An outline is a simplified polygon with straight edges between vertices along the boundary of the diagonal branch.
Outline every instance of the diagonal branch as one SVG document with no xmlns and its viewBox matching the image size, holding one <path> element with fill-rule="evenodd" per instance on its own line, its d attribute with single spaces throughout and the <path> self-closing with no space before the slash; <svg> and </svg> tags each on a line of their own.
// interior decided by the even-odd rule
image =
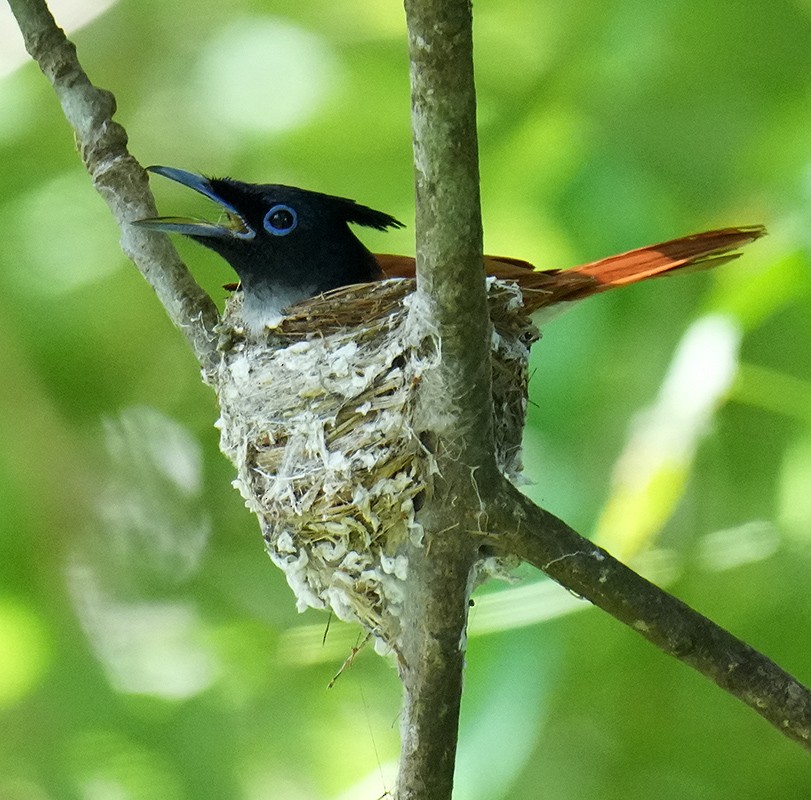
<svg viewBox="0 0 811 800">
<path fill-rule="evenodd" d="M 73 129 L 82 158 L 97 190 L 106 202 L 121 231 L 121 245 L 155 291 L 173 323 L 182 330 L 204 370 L 208 371 L 213 365 L 216 352 L 213 329 L 218 320 L 218 312 L 212 300 L 195 281 L 166 236 L 146 232 L 127 224 L 134 219 L 156 216 L 156 210 L 144 170 L 127 150 L 127 135 L 122 126 L 112 120 L 117 105 L 112 94 L 93 85 L 79 63 L 74 46 L 56 24 L 44 0 L 9 0 L 29 53 L 54 87 L 66 117 Z"/>
<path fill-rule="evenodd" d="M 767 657 L 665 591 L 656 586 L 577 533 L 554 515 L 536 506 L 507 482 L 502 481 L 502 491 L 487 507 L 491 528 L 499 532 L 490 542 L 501 553 L 516 555 L 540 569 L 563 586 L 590 601 L 639 633 L 664 652 L 690 666 L 756 711 L 782 733 L 811 751 L 811 691 Z"/>
</svg>

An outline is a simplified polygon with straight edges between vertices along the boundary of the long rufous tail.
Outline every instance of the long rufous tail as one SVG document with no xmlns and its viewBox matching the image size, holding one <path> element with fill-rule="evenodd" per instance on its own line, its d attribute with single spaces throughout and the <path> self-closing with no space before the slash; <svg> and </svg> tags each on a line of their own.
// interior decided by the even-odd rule
<svg viewBox="0 0 811 800">
<path fill-rule="evenodd" d="M 736 249 L 765 235 L 766 231 L 762 225 L 733 227 L 700 233 L 637 249 L 565 270 L 537 270 L 529 262 L 512 258 L 485 256 L 485 266 L 488 274 L 500 279 L 516 281 L 522 289 L 526 308 L 531 312 L 561 302 L 575 301 L 609 289 L 672 273 L 677 270 L 710 268 L 735 259 L 741 255 Z M 384 277 L 415 277 L 415 263 L 412 257 L 388 255 L 376 255 Z"/>
<path fill-rule="evenodd" d="M 765 235 L 766 231 L 763 226 L 748 226 L 709 231 L 637 249 L 569 269 L 555 272 L 535 272 L 516 278 L 524 291 L 526 305 L 531 310 L 559 302 L 574 301 L 613 288 L 656 277 L 668 275 L 678 270 L 708 269 L 738 258 L 742 254 L 734 250 Z"/>
</svg>

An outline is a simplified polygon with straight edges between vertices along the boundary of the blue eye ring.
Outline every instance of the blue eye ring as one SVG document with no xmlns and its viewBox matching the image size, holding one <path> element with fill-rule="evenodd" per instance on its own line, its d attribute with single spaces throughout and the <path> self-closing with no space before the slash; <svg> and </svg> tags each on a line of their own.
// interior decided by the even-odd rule
<svg viewBox="0 0 811 800">
<path fill-rule="evenodd" d="M 271 235 L 278 236 L 285 236 L 291 232 L 297 227 L 298 221 L 298 216 L 296 211 L 288 205 L 282 204 L 277 204 L 270 208 L 264 218 L 263 223 L 264 227 Z"/>
</svg>

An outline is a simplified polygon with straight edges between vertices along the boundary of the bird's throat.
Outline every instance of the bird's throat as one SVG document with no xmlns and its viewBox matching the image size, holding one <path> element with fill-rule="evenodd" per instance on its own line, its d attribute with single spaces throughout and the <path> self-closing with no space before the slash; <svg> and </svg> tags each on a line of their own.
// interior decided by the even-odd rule
<svg viewBox="0 0 811 800">
<path fill-rule="evenodd" d="M 265 283 L 258 286 L 243 286 L 244 297 L 243 301 L 242 316 L 246 329 L 251 333 L 256 335 L 260 334 L 267 328 L 276 327 L 284 316 L 286 311 L 290 306 L 309 298 L 317 293 L 316 287 L 312 285 L 296 287 L 292 287 L 281 285 L 269 286 Z"/>
</svg>

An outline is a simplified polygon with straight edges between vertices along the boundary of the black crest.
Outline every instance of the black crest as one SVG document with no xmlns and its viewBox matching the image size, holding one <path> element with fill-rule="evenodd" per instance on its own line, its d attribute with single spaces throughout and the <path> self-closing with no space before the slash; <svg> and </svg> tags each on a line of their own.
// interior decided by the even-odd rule
<svg viewBox="0 0 811 800">
<path fill-rule="evenodd" d="M 392 216 L 357 203 L 353 200 L 345 198 L 336 197 L 333 198 L 343 217 L 347 222 L 383 231 L 389 228 L 404 228 L 404 224 Z"/>
</svg>

